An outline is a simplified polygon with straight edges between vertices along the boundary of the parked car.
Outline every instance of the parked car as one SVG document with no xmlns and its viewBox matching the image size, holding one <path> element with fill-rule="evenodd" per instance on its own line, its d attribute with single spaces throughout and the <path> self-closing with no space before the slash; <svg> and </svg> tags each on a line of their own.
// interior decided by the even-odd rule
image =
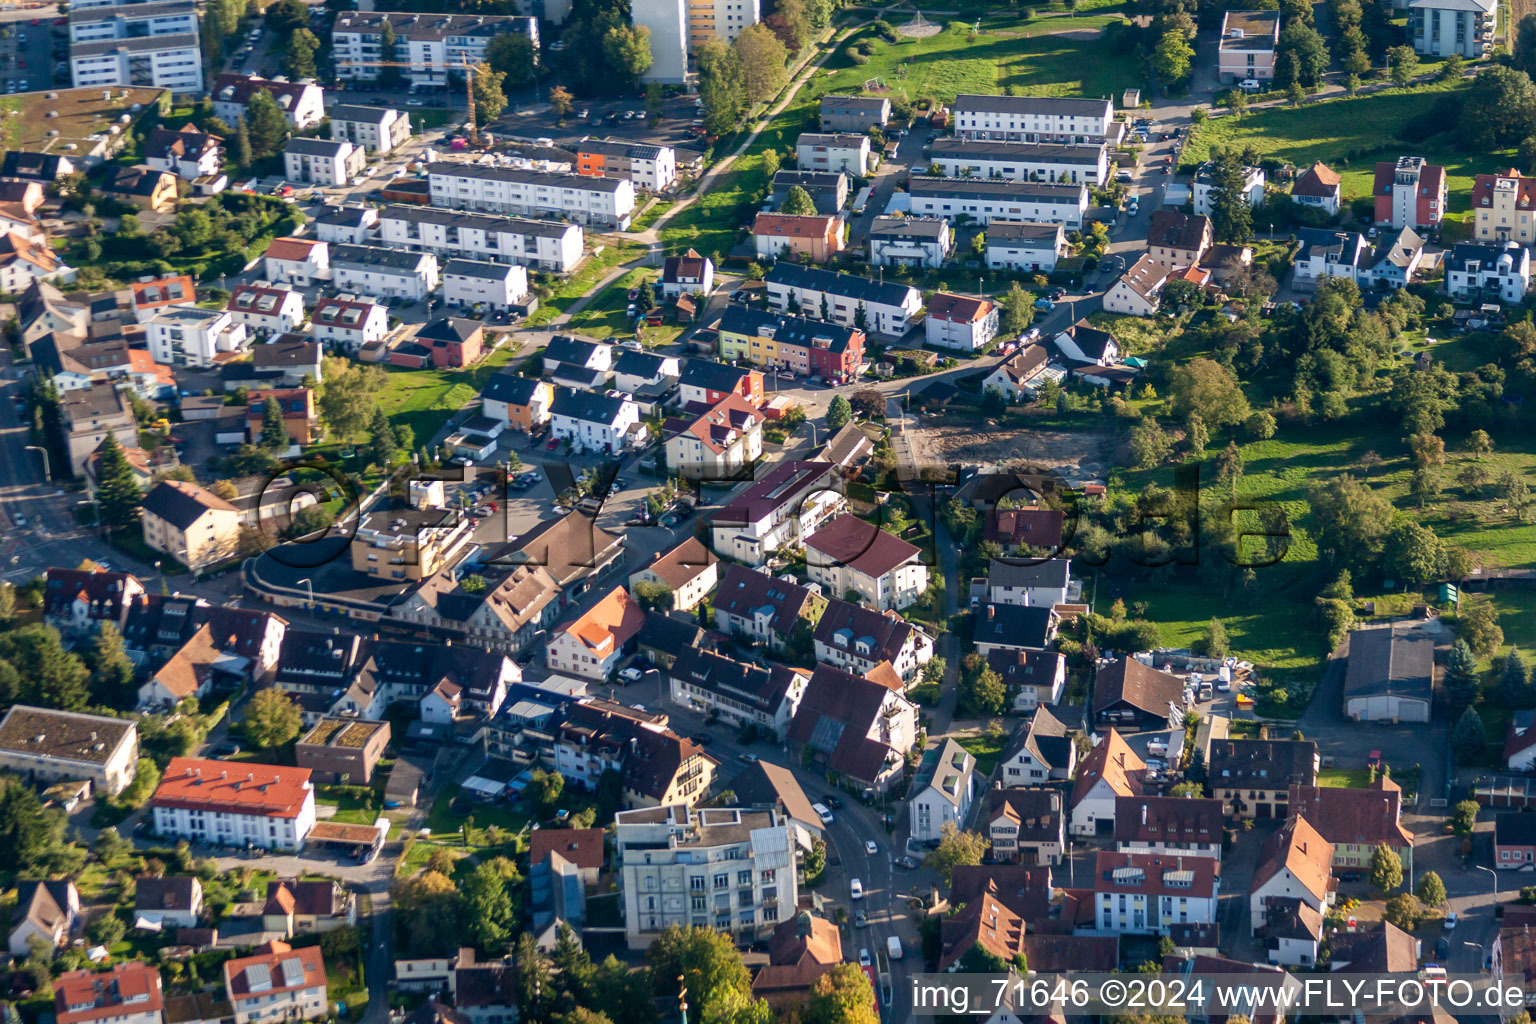
<svg viewBox="0 0 1536 1024">
<path fill-rule="evenodd" d="M 859 878 L 852 878 L 850 882 L 850 898 L 855 901 L 861 900 L 864 895 L 862 884 Z"/>
<path fill-rule="evenodd" d="M 859 952 L 859 966 L 866 967 L 872 966 L 872 960 L 870 952 L 868 948 L 861 948 Z"/>
<path fill-rule="evenodd" d="M 1050 300 L 1042 297 L 1036 300 L 1033 305 L 1034 309 L 1041 312 L 1048 312 L 1054 309 L 1054 303 Z"/>
<path fill-rule="evenodd" d="M 866 840 L 864 844 L 866 853 L 873 857 L 878 854 L 878 845 L 872 840 Z"/>
<path fill-rule="evenodd" d="M 623 670 L 619 673 L 619 677 L 626 682 L 637 682 L 642 678 L 643 672 L 638 668 L 634 667 L 630 667 Z"/>
<path fill-rule="evenodd" d="M 894 860 L 894 864 L 899 868 L 906 870 L 914 870 L 919 866 L 917 861 L 913 858 L 909 856 L 903 856 Z"/>
</svg>

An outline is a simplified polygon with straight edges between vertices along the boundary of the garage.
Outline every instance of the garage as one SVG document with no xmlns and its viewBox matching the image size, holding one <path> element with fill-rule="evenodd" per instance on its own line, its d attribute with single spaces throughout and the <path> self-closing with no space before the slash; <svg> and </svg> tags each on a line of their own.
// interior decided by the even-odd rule
<svg viewBox="0 0 1536 1024">
<path fill-rule="evenodd" d="M 1434 651 L 1438 623 L 1415 620 L 1353 631 L 1350 635 L 1344 691 L 1344 716 L 1358 722 L 1423 723 L 1429 722 L 1433 697 Z"/>
</svg>

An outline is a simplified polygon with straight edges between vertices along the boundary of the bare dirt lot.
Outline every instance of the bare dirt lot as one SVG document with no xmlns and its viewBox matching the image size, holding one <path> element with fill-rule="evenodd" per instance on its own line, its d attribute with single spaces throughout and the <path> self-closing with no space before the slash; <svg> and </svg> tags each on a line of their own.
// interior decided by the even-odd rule
<svg viewBox="0 0 1536 1024">
<path fill-rule="evenodd" d="M 1050 431 L 1024 428 L 978 428 L 974 422 L 948 424 L 941 420 L 931 420 L 920 425 L 909 424 L 907 433 L 917 465 L 984 464 L 1004 465 L 1015 462 L 1046 469 L 1065 467 L 1080 469 L 1086 464 L 1098 464 L 1092 468 L 1100 470 L 1107 465 L 1118 443 L 1113 436 L 1099 433 Z"/>
</svg>

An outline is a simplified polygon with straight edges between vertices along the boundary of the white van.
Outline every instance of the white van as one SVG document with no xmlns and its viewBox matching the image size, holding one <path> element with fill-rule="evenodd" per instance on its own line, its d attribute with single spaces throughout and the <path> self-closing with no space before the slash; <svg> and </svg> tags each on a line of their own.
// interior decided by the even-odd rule
<svg viewBox="0 0 1536 1024">
<path fill-rule="evenodd" d="M 830 825 L 834 820 L 834 816 L 830 809 L 820 802 L 812 804 L 813 809 L 817 814 L 823 824 Z"/>
<path fill-rule="evenodd" d="M 893 935 L 888 937 L 887 942 L 888 956 L 893 960 L 899 960 L 903 958 L 904 954 L 903 946 L 899 937 Z"/>
<path fill-rule="evenodd" d="M 855 901 L 862 899 L 864 894 L 861 882 L 858 878 L 853 878 L 850 883 L 850 889 L 851 899 Z"/>
</svg>

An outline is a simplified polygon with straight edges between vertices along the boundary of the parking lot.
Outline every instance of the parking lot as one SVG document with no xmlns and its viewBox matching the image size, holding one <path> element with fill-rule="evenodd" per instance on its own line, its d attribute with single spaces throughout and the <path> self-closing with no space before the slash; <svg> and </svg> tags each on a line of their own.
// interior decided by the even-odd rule
<svg viewBox="0 0 1536 1024">
<path fill-rule="evenodd" d="M 67 39 L 67 18 L 38 17 L 13 22 L 0 30 L 0 78 L 4 79 L 3 89 L 7 94 L 47 90 L 54 86 L 54 51 L 55 29 L 59 32 L 58 39 Z"/>
<path fill-rule="evenodd" d="M 571 115 L 562 126 L 552 109 L 510 108 L 495 124 L 483 127 L 488 130 L 528 139 L 546 137 L 558 144 L 574 142 L 586 136 L 609 137 L 654 144 L 663 144 L 700 151 L 706 148 L 706 143 L 694 130 L 700 115 L 694 95 L 669 97 L 663 105 L 662 120 L 654 127 L 650 126 L 644 96 L 638 96 L 588 103 L 577 101 Z"/>
</svg>

